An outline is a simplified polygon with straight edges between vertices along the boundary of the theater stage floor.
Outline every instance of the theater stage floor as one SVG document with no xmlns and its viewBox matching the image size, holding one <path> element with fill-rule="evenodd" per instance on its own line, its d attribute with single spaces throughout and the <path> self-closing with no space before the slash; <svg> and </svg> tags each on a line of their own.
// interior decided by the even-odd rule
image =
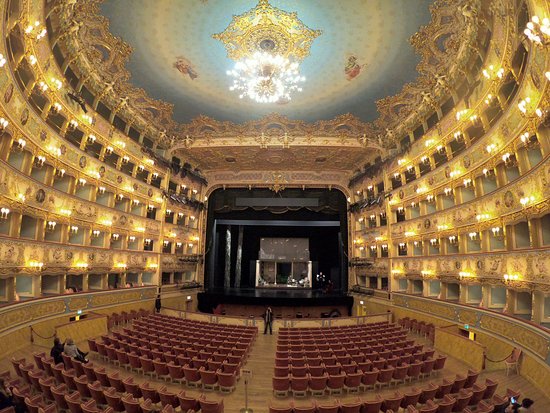
<svg viewBox="0 0 550 413">
<path fill-rule="evenodd" d="M 290 398 L 272 398 L 272 378 L 275 361 L 275 353 L 277 336 L 264 335 L 260 333 L 252 348 L 250 356 L 245 365 L 253 374 L 248 393 L 249 401 L 249 407 L 253 409 L 255 413 L 266 413 L 271 399 L 275 406 L 286 406 L 292 400 L 297 405 L 307 405 L 313 398 L 294 400 Z M 506 387 L 521 391 L 523 397 L 529 397 L 535 400 L 536 412 L 550 412 L 550 399 L 544 397 L 541 391 L 534 388 L 527 380 L 520 376 L 511 374 L 508 378 L 503 370 L 488 372 L 482 372 L 478 380 L 484 381 L 487 376 L 500 382 L 496 394 L 502 394 L 506 392 Z M 411 387 L 424 387 L 431 381 L 438 383 L 445 377 L 453 377 L 457 373 L 466 373 L 467 367 L 457 359 L 448 358 L 442 374 L 437 377 L 414 382 L 412 385 L 394 387 L 378 391 L 382 396 L 392 394 L 397 390 L 402 391 Z M 238 413 L 244 406 L 244 382 L 242 378 L 238 383 L 235 391 L 229 395 L 222 395 L 216 392 L 204 392 L 208 400 L 216 400 L 224 398 L 225 413 Z M 146 380 L 143 376 L 117 369 L 114 365 L 105 363 L 94 358 L 92 363 L 104 366 L 108 372 L 120 370 L 121 376 L 132 375 L 138 383 Z M 181 385 L 152 380 L 151 381 L 154 386 L 159 387 L 166 385 L 171 391 L 179 391 L 183 389 L 188 393 L 198 396 L 199 392 Z M 19 350 L 12 354 L 18 357 L 24 357 L 32 361 L 32 352 L 50 350 L 36 345 L 31 345 L 23 350 Z M 10 356 L 0 360 L 0 371 L 11 370 L 13 375 L 15 374 L 10 362 Z M 375 393 L 373 390 L 358 394 L 361 398 L 372 399 Z M 356 400 L 356 395 L 343 395 L 334 397 L 343 401 L 350 400 Z M 426 342 L 422 339 L 414 335 L 410 337 L 420 342 Z M 325 401 L 332 400 L 327 396 L 314 400 Z M 88 348 L 86 343 L 78 343 L 84 349 Z"/>
</svg>

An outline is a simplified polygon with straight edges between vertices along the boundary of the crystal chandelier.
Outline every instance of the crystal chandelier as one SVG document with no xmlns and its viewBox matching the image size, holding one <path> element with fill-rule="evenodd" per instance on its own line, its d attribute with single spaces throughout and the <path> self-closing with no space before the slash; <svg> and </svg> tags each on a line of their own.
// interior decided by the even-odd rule
<svg viewBox="0 0 550 413">
<path fill-rule="evenodd" d="M 305 81 L 305 77 L 300 75 L 299 65 L 302 60 L 309 55 L 309 50 L 313 40 L 321 34 L 321 30 L 313 30 L 304 25 L 298 18 L 296 13 L 291 13 L 272 7 L 267 0 L 259 0 L 258 5 L 253 9 L 238 16 L 234 16 L 230 24 L 223 32 L 212 35 L 215 39 L 220 40 L 225 46 L 229 57 L 236 62 L 234 68 L 226 73 L 234 80 L 229 90 L 239 92 L 239 98 L 247 97 L 256 102 L 265 103 L 288 102 L 291 98 L 292 93 L 302 91 L 300 84 Z"/>
<path fill-rule="evenodd" d="M 305 81 L 305 77 L 299 74 L 299 64 L 279 55 L 273 55 L 267 52 L 255 52 L 252 57 L 237 62 L 233 70 L 228 71 L 227 74 L 233 78 L 233 84 L 228 88 L 232 91 L 236 91 L 241 92 L 239 96 L 241 99 L 246 96 L 255 101 L 261 103 L 275 103 L 279 101 L 287 101 L 291 100 L 291 93 L 295 91 L 301 92 L 300 83 Z"/>
</svg>

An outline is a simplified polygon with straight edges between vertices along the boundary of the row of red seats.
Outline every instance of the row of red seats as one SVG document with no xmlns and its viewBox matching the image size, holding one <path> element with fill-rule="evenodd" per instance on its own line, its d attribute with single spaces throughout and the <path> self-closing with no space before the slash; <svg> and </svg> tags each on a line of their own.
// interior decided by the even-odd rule
<svg viewBox="0 0 550 413">
<path fill-rule="evenodd" d="M 160 326 L 176 328 L 185 327 L 189 329 L 194 328 L 205 331 L 204 327 L 212 328 L 212 331 L 235 331 L 248 332 L 257 334 L 257 327 L 251 326 L 240 326 L 210 323 L 205 321 L 201 321 L 185 319 L 159 314 L 153 314 L 139 321 L 146 323 L 151 327 Z"/>
<path fill-rule="evenodd" d="M 435 334 L 435 327 L 433 323 L 428 323 L 423 321 L 419 321 L 415 319 L 412 319 L 408 317 L 403 318 L 398 320 L 398 324 L 403 328 L 414 333 L 427 337 L 433 342 Z"/>
<path fill-rule="evenodd" d="M 190 387 L 201 387 L 205 389 L 219 390 L 223 392 L 231 392 L 235 387 L 236 381 L 240 374 L 241 358 L 239 355 L 235 363 L 229 363 L 227 359 L 222 362 L 216 362 L 212 360 L 199 360 L 204 364 L 200 365 L 198 360 L 189 361 L 187 364 L 179 365 L 172 361 L 167 362 L 156 359 L 150 359 L 144 356 L 139 356 L 132 352 L 127 354 L 124 350 L 107 347 L 108 351 L 105 360 L 110 361 L 117 365 L 131 370 L 135 372 L 153 377 L 159 379 L 173 381 L 188 385 Z M 94 352 L 93 344 L 89 349 Z M 103 355 L 100 351 L 97 355 Z M 98 351 L 101 345 L 97 346 Z"/>
<path fill-rule="evenodd" d="M 208 344 L 206 340 L 210 341 L 218 339 L 224 340 L 233 339 L 254 339 L 257 335 L 253 332 L 246 331 L 240 332 L 228 331 L 220 330 L 212 331 L 208 334 L 205 334 L 205 327 L 197 328 L 189 328 L 185 326 L 180 326 L 176 328 L 170 328 L 159 326 L 155 328 L 143 326 L 136 322 L 133 329 L 126 329 L 126 333 L 129 333 L 137 331 L 147 336 L 148 340 L 156 340 L 160 338 L 168 337 L 169 339 L 180 340 L 192 339 L 196 338 L 200 340 L 205 340 L 204 344 Z"/>
<path fill-rule="evenodd" d="M 333 400 L 329 402 L 318 402 L 314 401 L 308 406 L 299 406 L 292 402 L 285 406 L 275 406 L 272 400 L 269 406 L 269 413 L 377 413 L 381 411 L 385 413 L 397 413 L 401 408 L 404 413 L 449 413 L 453 412 L 472 413 L 490 413 L 498 411 L 503 411 L 505 406 L 509 404 L 509 398 L 518 394 L 509 389 L 505 396 L 494 395 L 490 400 L 479 400 L 476 404 L 470 403 L 471 397 L 468 391 L 459 391 L 454 397 L 448 394 L 441 397 L 437 402 L 421 391 L 413 388 L 409 393 L 402 394 L 397 392 L 392 396 L 384 398 L 377 393 L 372 401 L 359 398 L 353 401 L 345 401 Z"/>
<path fill-rule="evenodd" d="M 157 389 L 151 386 L 149 382 L 138 384 L 134 382 L 132 377 L 121 378 L 118 372 L 108 374 L 103 367 L 94 367 L 92 363 L 83 364 L 73 359 L 75 367 L 84 369 L 86 373 L 78 377 L 74 375 L 74 368 L 66 370 L 62 364 L 53 367 L 53 360 L 42 353 L 35 353 L 35 360 L 40 359 L 40 364 L 36 367 L 31 363 L 26 364 L 25 359 L 18 360 L 12 359 L 12 363 L 17 374 L 25 382 L 25 387 L 20 386 L 15 395 L 25 400 L 30 413 L 38 413 L 39 408 L 48 413 L 54 413 L 58 410 L 69 411 L 73 413 L 108 413 L 112 412 L 147 413 L 159 412 L 159 408 L 168 405 L 175 407 L 181 406 L 182 411 L 197 410 L 207 413 L 223 413 L 223 400 L 217 401 L 207 401 L 202 395 L 199 399 L 187 396 L 183 390 L 177 394 L 169 391 L 164 387 Z M 61 370 L 60 377 L 55 371 Z M 10 380 L 10 385 L 17 382 Z"/>
<path fill-rule="evenodd" d="M 346 371 L 337 366 L 335 370 L 331 370 L 328 366 L 322 366 L 319 370 L 315 371 L 309 366 L 295 375 L 297 368 L 292 368 L 290 374 L 284 375 L 275 375 L 272 380 L 274 393 L 286 396 L 286 392 L 291 389 L 294 394 L 308 391 L 313 395 L 323 395 L 327 392 L 331 394 L 341 394 L 343 389 L 350 393 L 355 393 L 379 386 L 402 383 L 431 376 L 434 371 L 433 364 L 419 362 L 410 365 L 406 364 L 395 368 L 378 369 L 374 368 L 370 371 L 357 370 L 353 371 Z M 461 387 L 457 391 L 465 384 L 467 379 L 465 376 Z M 457 382 L 456 386 L 461 385 Z"/>
<path fill-rule="evenodd" d="M 115 312 L 109 315 L 108 316 L 108 329 L 116 325 L 120 325 L 125 324 L 144 317 L 149 315 L 152 312 L 144 309 L 140 309 L 136 311 L 132 310 L 129 312 L 123 311 L 119 314 Z"/>
</svg>

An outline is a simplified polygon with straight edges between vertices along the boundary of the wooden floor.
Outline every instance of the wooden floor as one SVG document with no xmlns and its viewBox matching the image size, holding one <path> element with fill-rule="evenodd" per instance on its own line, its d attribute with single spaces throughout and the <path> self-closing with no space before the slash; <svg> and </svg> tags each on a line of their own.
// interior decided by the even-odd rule
<svg viewBox="0 0 550 413">
<path fill-rule="evenodd" d="M 277 337 L 275 333 L 273 336 L 260 334 L 254 343 L 249 357 L 244 368 L 252 370 L 252 376 L 248 388 L 248 406 L 256 413 L 267 412 L 270 399 L 275 406 L 287 406 L 291 399 L 297 405 L 307 405 L 311 403 L 312 398 L 294 400 L 290 398 L 273 398 L 272 393 L 272 379 Z M 502 394 L 509 388 L 521 391 L 523 397 L 529 397 L 535 401 L 536 411 L 541 413 L 550 412 L 550 400 L 544 397 L 541 391 L 535 388 L 525 379 L 520 376 L 511 374 L 508 378 L 503 371 L 482 372 L 478 380 L 485 380 L 485 377 L 491 377 L 499 382 L 497 393 Z M 244 381 L 241 377 L 235 391 L 229 395 L 222 395 L 217 392 L 204 392 L 207 399 L 216 400 L 224 398 L 225 413 L 236 413 L 245 406 L 245 398 Z M 438 377 L 412 383 L 414 387 L 424 387 L 429 381 L 440 382 L 443 377 L 453 377 L 457 373 L 464 373 L 468 370 L 465 365 L 456 359 L 448 358 L 443 373 Z M 32 352 L 46 350 L 36 345 L 31 345 L 12 354 L 18 357 L 25 357 L 32 361 Z M 374 391 L 370 390 L 358 395 L 364 399 L 372 399 L 377 392 L 383 396 L 395 392 L 396 388 L 392 388 Z M 181 385 L 167 383 L 167 387 L 173 391 L 179 391 L 183 388 L 188 394 L 199 395 L 197 391 Z M 0 360 L 0 372 L 9 369 L 13 370 L 8 358 Z M 92 358 L 93 364 L 106 366 L 108 371 L 118 369 L 114 366 Z M 145 380 L 143 376 L 122 370 L 122 376 L 133 375 L 136 381 L 140 382 Z M 357 395 L 335 396 L 340 400 L 357 400 Z M 153 384 L 158 387 L 165 385 L 164 382 L 152 380 Z M 315 400 L 328 402 L 332 399 L 326 396 Z M 397 386 L 400 391 L 413 386 Z M 87 348 L 86 343 L 80 343 L 82 350 Z M 416 340 L 423 342 L 419 337 L 411 336 Z"/>
</svg>

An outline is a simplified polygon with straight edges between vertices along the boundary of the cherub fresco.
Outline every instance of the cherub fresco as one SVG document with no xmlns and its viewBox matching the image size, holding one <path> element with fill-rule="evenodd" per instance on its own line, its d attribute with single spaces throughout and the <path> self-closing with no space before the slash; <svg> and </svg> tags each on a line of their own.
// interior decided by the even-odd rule
<svg viewBox="0 0 550 413">
<path fill-rule="evenodd" d="M 344 71 L 346 75 L 347 80 L 350 81 L 352 80 L 359 75 L 362 71 L 366 64 L 360 64 L 358 60 L 359 60 L 357 56 L 353 55 L 350 55 L 347 59 L 346 65 Z"/>
<path fill-rule="evenodd" d="M 185 75 L 188 75 L 191 80 L 193 80 L 198 77 L 198 74 L 189 61 L 184 57 L 179 55 L 173 65 L 174 69 L 175 68 L 181 73 Z"/>
</svg>

